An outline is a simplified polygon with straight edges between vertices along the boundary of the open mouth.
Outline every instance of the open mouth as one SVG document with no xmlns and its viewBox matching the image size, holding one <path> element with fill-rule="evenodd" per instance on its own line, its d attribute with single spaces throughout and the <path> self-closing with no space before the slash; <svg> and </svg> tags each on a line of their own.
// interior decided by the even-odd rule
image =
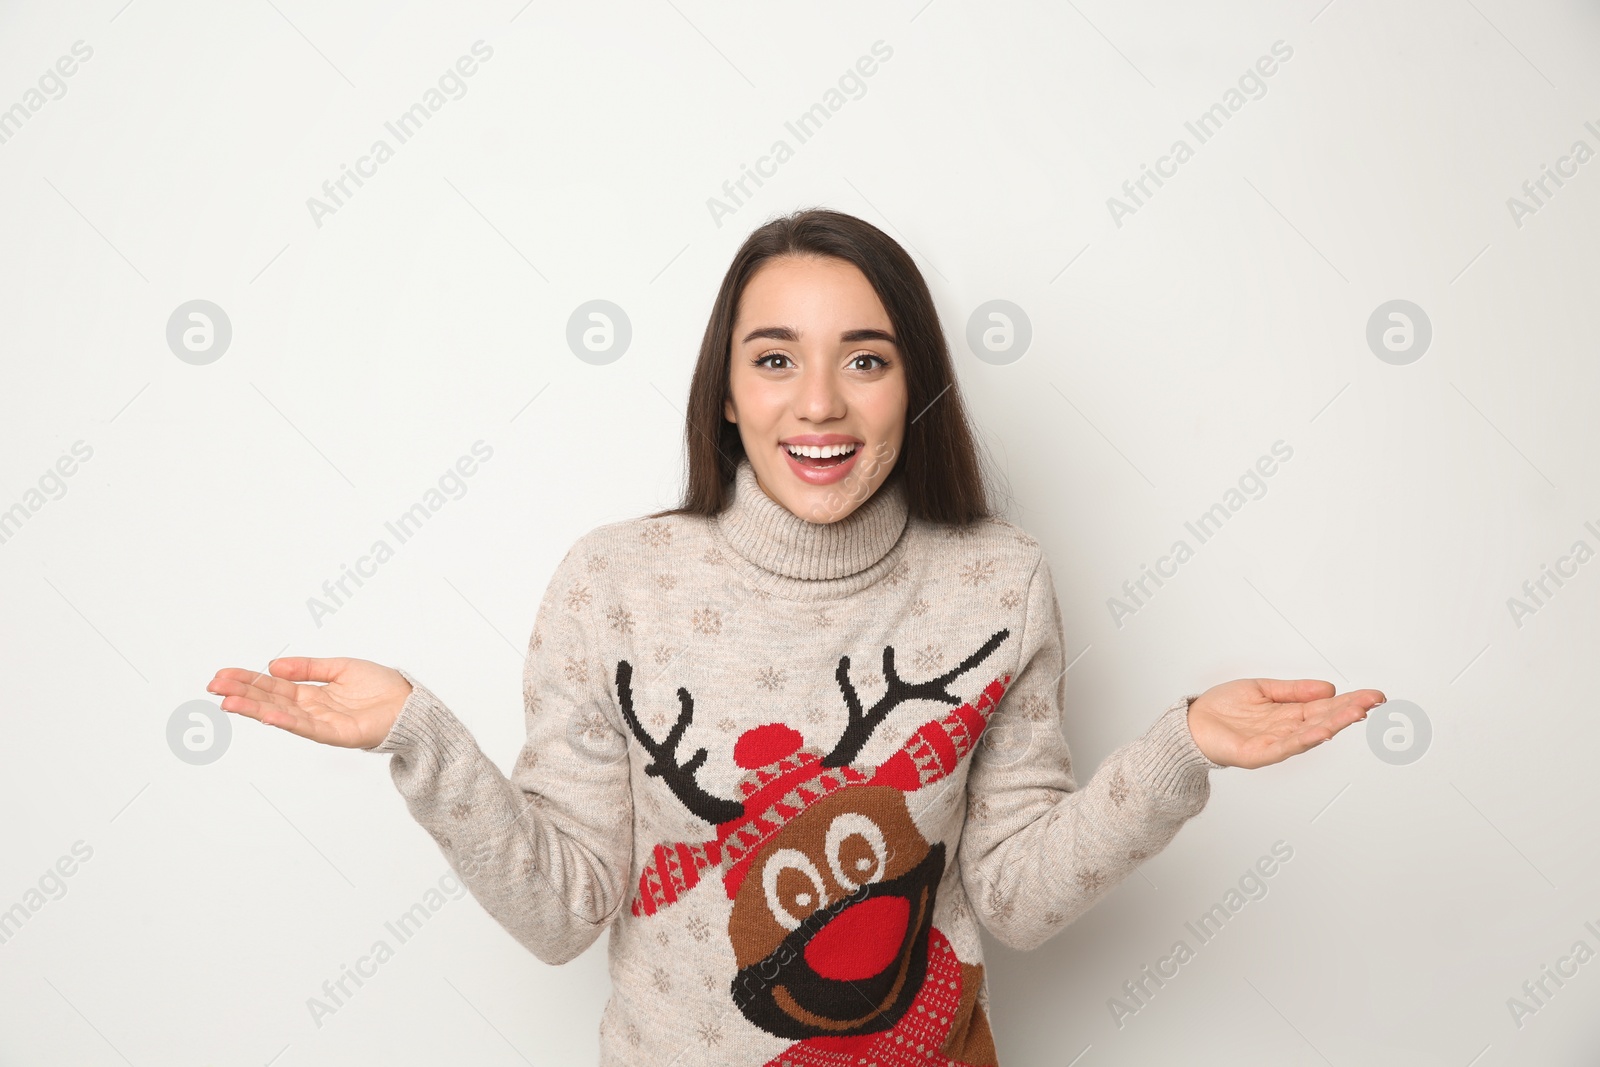
<svg viewBox="0 0 1600 1067">
<path fill-rule="evenodd" d="M 831 445 L 800 445 L 786 444 L 782 446 L 793 461 L 807 468 L 823 470 L 839 466 L 854 456 L 859 446 L 854 443 L 842 443 Z"/>
<path fill-rule="evenodd" d="M 926 977 L 928 942 L 938 883 L 944 871 L 944 844 L 936 843 L 916 867 L 895 879 L 868 886 L 861 900 L 819 924 L 808 923 L 795 930 L 766 958 L 742 969 L 732 982 L 731 995 L 746 1018 L 771 1034 L 796 1040 L 821 1036 L 846 1037 L 880 1032 L 891 1028 L 909 1008 Z M 874 932 L 851 926 L 852 909 L 860 909 L 871 925 L 890 925 L 886 944 L 868 945 Z M 847 929 L 838 932 L 860 943 L 856 952 L 845 951 L 828 927 L 841 921 Z"/>
</svg>

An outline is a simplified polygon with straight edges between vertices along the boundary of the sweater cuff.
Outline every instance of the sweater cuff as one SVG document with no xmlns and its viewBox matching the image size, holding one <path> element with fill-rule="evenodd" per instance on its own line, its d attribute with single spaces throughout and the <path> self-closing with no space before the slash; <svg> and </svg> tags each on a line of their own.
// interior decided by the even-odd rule
<svg viewBox="0 0 1600 1067">
<path fill-rule="evenodd" d="M 469 731 L 431 691 L 403 668 L 395 668 L 411 686 L 412 690 L 384 739 L 377 745 L 364 750 L 382 753 L 409 753 L 420 747 L 435 751 L 441 764 L 474 744 Z"/>
<path fill-rule="evenodd" d="M 1188 708 L 1197 695 L 1178 698 L 1146 732 L 1130 762 L 1130 768 L 1153 792 L 1166 794 L 1183 799 L 1192 799 L 1208 791 L 1209 772 L 1222 767 L 1203 755 L 1195 743 L 1188 725 Z"/>
</svg>

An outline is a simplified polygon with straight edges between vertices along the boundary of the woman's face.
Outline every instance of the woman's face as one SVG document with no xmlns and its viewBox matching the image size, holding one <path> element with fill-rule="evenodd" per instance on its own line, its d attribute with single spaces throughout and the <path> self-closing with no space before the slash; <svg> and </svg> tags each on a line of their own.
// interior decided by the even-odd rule
<svg viewBox="0 0 1600 1067">
<path fill-rule="evenodd" d="M 802 519 L 823 524 L 845 518 L 874 493 L 891 471 L 903 441 L 908 399 L 905 374 L 889 317 L 864 274 L 850 262 L 827 257 L 785 256 L 767 260 L 751 277 L 742 294 L 732 336 L 729 393 L 724 406 L 725 417 L 735 424 L 760 486 L 769 497 Z"/>
</svg>

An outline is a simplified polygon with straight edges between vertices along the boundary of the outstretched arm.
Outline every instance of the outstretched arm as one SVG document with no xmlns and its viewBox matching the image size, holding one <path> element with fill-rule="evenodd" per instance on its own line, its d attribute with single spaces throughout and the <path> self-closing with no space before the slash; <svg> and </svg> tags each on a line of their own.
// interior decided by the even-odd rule
<svg viewBox="0 0 1600 1067">
<path fill-rule="evenodd" d="M 565 601 L 566 590 L 580 578 L 581 551 L 573 550 L 556 571 L 541 604 L 525 662 L 523 686 L 527 740 L 508 779 L 478 747 L 466 729 L 432 692 L 403 670 L 414 690 L 388 736 L 371 750 L 391 753 L 390 773 L 416 821 L 428 831 L 486 911 L 545 963 L 564 963 L 591 945 L 627 899 L 632 854 L 632 805 L 626 739 L 617 732 L 603 665 L 598 659 L 587 603 Z"/>
<path fill-rule="evenodd" d="M 1172 702 L 1142 736 L 1115 749 L 1080 789 L 1060 725 L 1066 669 L 1060 614 L 1047 562 L 1042 557 L 1031 581 L 1019 671 L 979 742 L 968 780 L 968 812 L 960 852 L 962 878 L 978 916 L 996 937 L 1015 948 L 1034 948 L 1081 914 L 1145 860 L 1163 849 L 1210 798 L 1210 772 L 1223 766 L 1254 767 L 1276 762 L 1321 743 L 1384 700 L 1377 690 L 1360 690 L 1334 697 L 1332 685 L 1322 681 L 1238 680 Z"/>
<path fill-rule="evenodd" d="M 627 750 L 596 648 L 587 598 L 565 596 L 582 577 L 582 551 L 575 547 L 558 567 L 540 606 L 522 677 L 527 740 L 509 777 L 481 751 L 470 732 L 438 697 L 410 673 L 360 659 L 288 657 L 271 662 L 269 675 L 234 667 L 220 670 L 207 688 L 224 696 L 222 708 L 324 744 L 391 754 L 390 773 L 414 818 L 430 835 L 483 907 L 528 949 L 547 963 L 565 962 L 589 947 L 626 900 L 632 856 L 632 807 Z"/>
</svg>

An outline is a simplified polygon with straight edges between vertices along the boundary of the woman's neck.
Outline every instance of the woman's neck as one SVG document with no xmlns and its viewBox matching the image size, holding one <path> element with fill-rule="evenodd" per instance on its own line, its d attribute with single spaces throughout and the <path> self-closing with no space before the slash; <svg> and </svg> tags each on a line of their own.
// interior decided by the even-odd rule
<svg viewBox="0 0 1600 1067">
<path fill-rule="evenodd" d="M 747 459 L 740 459 L 728 505 L 716 520 L 730 546 L 751 564 L 786 578 L 820 580 L 844 578 L 868 569 L 884 558 L 898 541 L 907 523 L 907 505 L 898 479 L 892 478 L 843 518 L 827 523 L 812 523 L 788 511 L 764 489 Z"/>
</svg>

